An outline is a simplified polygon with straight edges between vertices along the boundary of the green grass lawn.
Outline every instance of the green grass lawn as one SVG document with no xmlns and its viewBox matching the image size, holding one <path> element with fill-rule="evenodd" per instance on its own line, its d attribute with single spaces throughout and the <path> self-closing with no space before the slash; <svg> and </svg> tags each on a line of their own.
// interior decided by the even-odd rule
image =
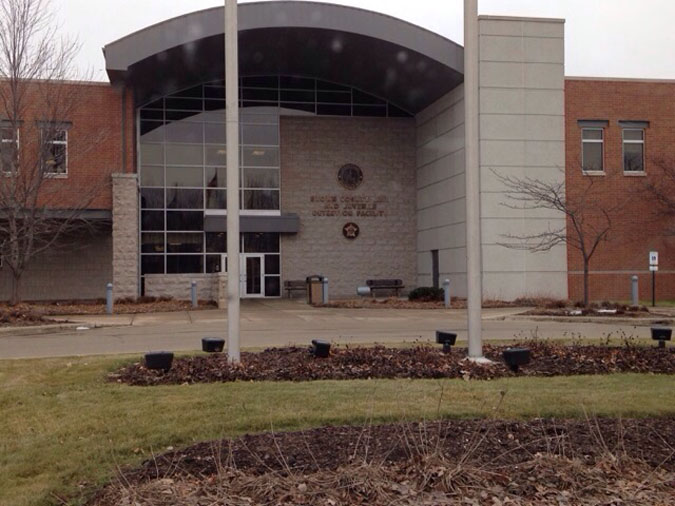
<svg viewBox="0 0 675 506">
<path fill-rule="evenodd" d="M 177 447 L 215 438 L 269 430 L 291 430 L 330 424 L 356 424 L 449 417 L 480 417 L 493 416 L 523 418 L 542 416 L 570 417 L 592 415 L 632 417 L 675 414 L 675 393 L 672 376 L 626 375 L 543 378 L 514 378 L 483 382 L 455 380 L 378 380 L 281 383 L 261 382 L 141 388 L 107 383 L 104 375 L 130 358 L 86 357 L 88 358 L 0 361 L 0 503 L 4 506 L 50 504 L 62 504 L 59 497 L 77 498 L 80 490 L 88 490 L 114 475 L 116 466 L 133 465 L 171 446 Z M 507 392 L 497 412 L 502 392 Z"/>
</svg>

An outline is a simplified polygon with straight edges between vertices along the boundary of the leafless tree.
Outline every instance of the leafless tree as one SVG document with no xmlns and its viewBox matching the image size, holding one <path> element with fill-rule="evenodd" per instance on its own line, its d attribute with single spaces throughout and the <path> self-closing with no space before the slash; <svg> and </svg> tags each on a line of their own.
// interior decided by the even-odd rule
<svg viewBox="0 0 675 506">
<path fill-rule="evenodd" d="M 652 166 L 657 170 L 655 174 L 648 174 L 648 177 L 644 179 L 644 184 L 643 189 L 649 199 L 656 204 L 654 210 L 656 214 L 655 218 L 660 221 L 665 219 L 668 223 L 664 231 L 666 235 L 675 236 L 675 160 L 655 159 Z M 644 197 L 644 195 L 640 195 L 637 197 Z"/>
<path fill-rule="evenodd" d="M 92 181 L 89 187 L 66 191 L 59 179 L 64 177 L 68 158 L 78 157 L 77 149 L 95 145 L 103 133 L 92 134 L 88 141 L 78 143 L 80 147 L 66 146 L 71 116 L 79 98 L 73 81 L 84 79 L 75 70 L 74 59 L 79 49 L 79 43 L 61 36 L 48 0 L 0 0 L 0 254 L 4 267 L 10 271 L 12 279 L 11 304 L 20 301 L 20 279 L 34 258 L 73 236 L 84 227 L 90 227 L 83 212 L 101 192 L 106 182 Z"/>
<path fill-rule="evenodd" d="M 562 226 L 520 235 L 503 234 L 507 242 L 500 244 L 506 247 L 534 252 L 546 252 L 559 245 L 566 244 L 579 251 L 583 260 L 583 302 L 586 307 L 589 303 L 589 268 L 590 260 L 603 242 L 609 241 L 615 215 L 623 205 L 621 203 L 610 206 L 604 204 L 598 197 L 594 178 L 586 178 L 584 185 L 566 192 L 564 177 L 554 181 L 550 181 L 528 177 L 505 176 L 495 172 L 497 177 L 505 187 L 506 201 L 501 203 L 510 209 L 531 210 L 545 209 L 557 211 L 567 219 Z"/>
</svg>

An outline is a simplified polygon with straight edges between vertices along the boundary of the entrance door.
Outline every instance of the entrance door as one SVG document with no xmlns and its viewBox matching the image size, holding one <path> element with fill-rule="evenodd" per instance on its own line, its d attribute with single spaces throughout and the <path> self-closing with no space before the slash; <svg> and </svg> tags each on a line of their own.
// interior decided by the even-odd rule
<svg viewBox="0 0 675 506">
<path fill-rule="evenodd" d="M 240 254 L 240 298 L 256 298 L 265 297 L 264 286 L 264 254 L 250 254 Z M 227 254 L 221 255 L 221 272 L 227 272 Z"/>
<path fill-rule="evenodd" d="M 241 296 L 249 298 L 264 297 L 264 255 L 260 254 L 242 254 L 240 257 L 241 292 Z"/>
</svg>

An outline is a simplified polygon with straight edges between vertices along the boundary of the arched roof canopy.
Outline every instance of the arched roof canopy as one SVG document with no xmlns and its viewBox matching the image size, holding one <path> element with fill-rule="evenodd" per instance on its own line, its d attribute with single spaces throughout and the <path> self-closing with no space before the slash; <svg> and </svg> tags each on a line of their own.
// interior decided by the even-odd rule
<svg viewBox="0 0 675 506">
<path fill-rule="evenodd" d="M 428 106 L 463 81 L 463 48 L 451 41 L 422 28 L 388 16 L 360 9 L 321 3 L 280 1 L 239 4 L 239 45 L 240 73 L 241 77 L 273 74 L 312 77 L 347 85 L 382 98 L 413 114 Z M 108 45 L 104 49 L 107 71 L 113 84 L 125 83 L 134 89 L 136 101 L 140 104 L 194 84 L 224 78 L 224 9 L 220 7 L 184 15 L 141 30 Z"/>
</svg>

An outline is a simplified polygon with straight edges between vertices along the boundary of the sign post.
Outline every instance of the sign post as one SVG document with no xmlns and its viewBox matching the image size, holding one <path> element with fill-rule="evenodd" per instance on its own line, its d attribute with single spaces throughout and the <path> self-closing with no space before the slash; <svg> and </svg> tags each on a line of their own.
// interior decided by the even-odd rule
<svg viewBox="0 0 675 506">
<path fill-rule="evenodd" d="M 658 270 L 658 251 L 649 251 L 649 268 L 652 273 L 652 307 L 655 307 L 655 274 Z"/>
</svg>

